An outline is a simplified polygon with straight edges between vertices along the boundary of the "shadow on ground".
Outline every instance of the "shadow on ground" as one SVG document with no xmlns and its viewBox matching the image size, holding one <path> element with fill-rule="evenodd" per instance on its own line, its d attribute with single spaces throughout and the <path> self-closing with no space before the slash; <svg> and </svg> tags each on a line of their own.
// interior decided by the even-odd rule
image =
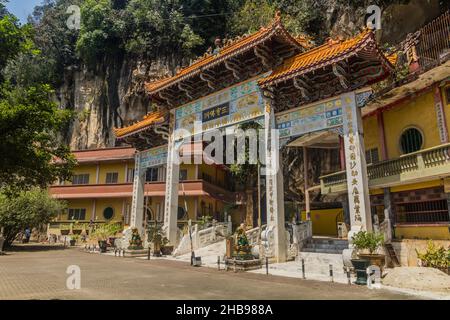
<svg viewBox="0 0 450 320">
<path fill-rule="evenodd" d="M 17 243 L 13 243 L 13 245 L 4 249 L 4 253 L 8 255 L 8 252 L 35 252 L 44 251 L 61 250 L 68 249 L 62 244 L 49 244 L 33 243 L 23 244 Z"/>
</svg>

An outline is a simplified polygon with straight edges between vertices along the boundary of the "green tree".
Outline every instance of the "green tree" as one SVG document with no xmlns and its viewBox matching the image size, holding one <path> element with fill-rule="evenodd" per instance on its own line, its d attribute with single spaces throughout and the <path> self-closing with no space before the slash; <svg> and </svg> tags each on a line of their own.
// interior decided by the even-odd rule
<svg viewBox="0 0 450 320">
<path fill-rule="evenodd" d="M 58 213 L 66 207 L 66 203 L 52 198 L 48 194 L 47 190 L 35 188 L 29 191 L 20 193 L 15 197 L 11 197 L 0 193 L 0 226 L 3 230 L 6 246 L 10 246 L 17 236 L 27 228 L 39 228 L 50 222 Z"/>
<path fill-rule="evenodd" d="M 246 220 L 249 224 L 253 219 L 253 215 L 254 209 L 253 200 L 255 191 L 258 181 L 258 172 L 259 164 L 250 163 L 250 138 L 246 136 L 245 140 L 244 157 L 244 162 L 241 164 L 233 164 L 230 166 L 230 170 L 233 176 L 241 187 L 245 189 L 246 195 L 247 196 L 246 203 Z M 251 122 L 247 122 L 240 125 L 239 128 L 245 132 L 247 130 L 256 130 L 257 133 L 262 128 L 260 124 L 256 122 L 252 121 Z M 240 152 L 236 150 L 236 155 Z M 259 162 L 259 155 L 257 155 L 258 159 Z M 252 225 L 248 227 L 253 227 Z"/>
<path fill-rule="evenodd" d="M 52 100 L 53 92 L 48 85 L 42 84 L 26 87 L 22 87 L 0 79 L 0 155 L 0 189 L 6 189 L 11 192 L 38 186 L 45 187 L 59 178 L 66 179 L 70 177 L 70 173 L 75 161 L 67 146 L 60 142 L 58 135 L 71 118 L 71 112 L 60 110 Z M 0 20 L 0 50 L 0 74 L 4 74 L 5 67 L 22 53 L 30 53 L 35 54 L 29 25 L 22 27 L 18 26 L 15 19 L 7 15 Z"/>
</svg>

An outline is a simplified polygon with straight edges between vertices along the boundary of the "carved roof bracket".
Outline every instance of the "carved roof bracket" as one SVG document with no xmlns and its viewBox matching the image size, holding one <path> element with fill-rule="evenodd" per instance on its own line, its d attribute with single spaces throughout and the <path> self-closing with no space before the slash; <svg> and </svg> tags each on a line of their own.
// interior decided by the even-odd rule
<svg viewBox="0 0 450 320">
<path fill-rule="evenodd" d="M 345 70 L 339 63 L 334 63 L 332 67 L 333 71 L 333 73 L 339 80 L 339 82 L 344 89 L 348 89 L 350 85 L 348 84 L 350 83 L 348 79 L 349 79 L 349 75 Z"/>
<path fill-rule="evenodd" d="M 273 65 L 273 60 L 271 51 L 264 43 L 255 47 L 254 48 L 254 52 L 257 57 L 260 58 L 261 62 L 266 69 L 268 70 L 272 69 Z"/>
<path fill-rule="evenodd" d="M 178 83 L 178 87 L 181 91 L 185 92 L 186 95 L 189 99 L 194 100 L 195 98 L 193 94 L 194 90 L 194 88 L 185 82 L 180 82 Z"/>
<path fill-rule="evenodd" d="M 234 59 L 230 59 L 226 61 L 225 62 L 225 66 L 228 70 L 232 71 L 233 75 L 236 80 L 241 80 L 243 77 L 245 72 L 238 61 Z"/>
<path fill-rule="evenodd" d="M 200 74 L 200 79 L 206 82 L 208 87 L 212 90 L 216 90 L 217 89 L 217 85 L 215 82 L 215 73 L 210 70 L 203 70 Z"/>
</svg>

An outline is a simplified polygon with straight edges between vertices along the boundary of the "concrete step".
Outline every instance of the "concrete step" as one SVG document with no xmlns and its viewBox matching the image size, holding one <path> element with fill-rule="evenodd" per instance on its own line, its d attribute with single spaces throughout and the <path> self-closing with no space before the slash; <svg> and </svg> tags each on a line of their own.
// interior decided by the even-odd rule
<svg viewBox="0 0 450 320">
<path fill-rule="evenodd" d="M 301 268 L 301 260 L 304 259 L 305 265 L 305 270 L 306 274 L 313 274 L 325 276 L 329 276 L 329 267 L 331 263 L 333 269 L 333 273 L 335 277 L 345 278 L 346 274 L 344 271 L 344 267 L 342 258 L 342 254 L 330 253 L 304 252 L 300 252 L 297 258 L 297 262 Z"/>
<path fill-rule="evenodd" d="M 327 249 L 319 248 L 312 248 L 304 247 L 299 251 L 302 252 L 319 253 L 324 253 L 337 254 L 341 255 L 343 250 L 336 249 L 332 249 L 328 248 Z"/>
<path fill-rule="evenodd" d="M 308 240 L 308 243 L 325 244 L 341 245 L 345 245 L 348 246 L 348 240 L 343 239 L 325 238 L 313 238 Z"/>
<path fill-rule="evenodd" d="M 323 244 L 311 243 L 307 243 L 303 246 L 309 248 L 327 249 L 336 249 L 343 250 L 349 247 L 346 245 L 325 244 Z"/>
</svg>

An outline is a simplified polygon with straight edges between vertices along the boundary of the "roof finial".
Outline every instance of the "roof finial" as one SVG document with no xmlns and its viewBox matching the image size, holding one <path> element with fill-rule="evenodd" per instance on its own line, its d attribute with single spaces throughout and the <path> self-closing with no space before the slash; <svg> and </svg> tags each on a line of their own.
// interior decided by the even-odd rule
<svg viewBox="0 0 450 320">
<path fill-rule="evenodd" d="M 275 21 L 277 22 L 281 21 L 281 12 L 280 10 L 276 10 L 275 15 Z"/>
</svg>

